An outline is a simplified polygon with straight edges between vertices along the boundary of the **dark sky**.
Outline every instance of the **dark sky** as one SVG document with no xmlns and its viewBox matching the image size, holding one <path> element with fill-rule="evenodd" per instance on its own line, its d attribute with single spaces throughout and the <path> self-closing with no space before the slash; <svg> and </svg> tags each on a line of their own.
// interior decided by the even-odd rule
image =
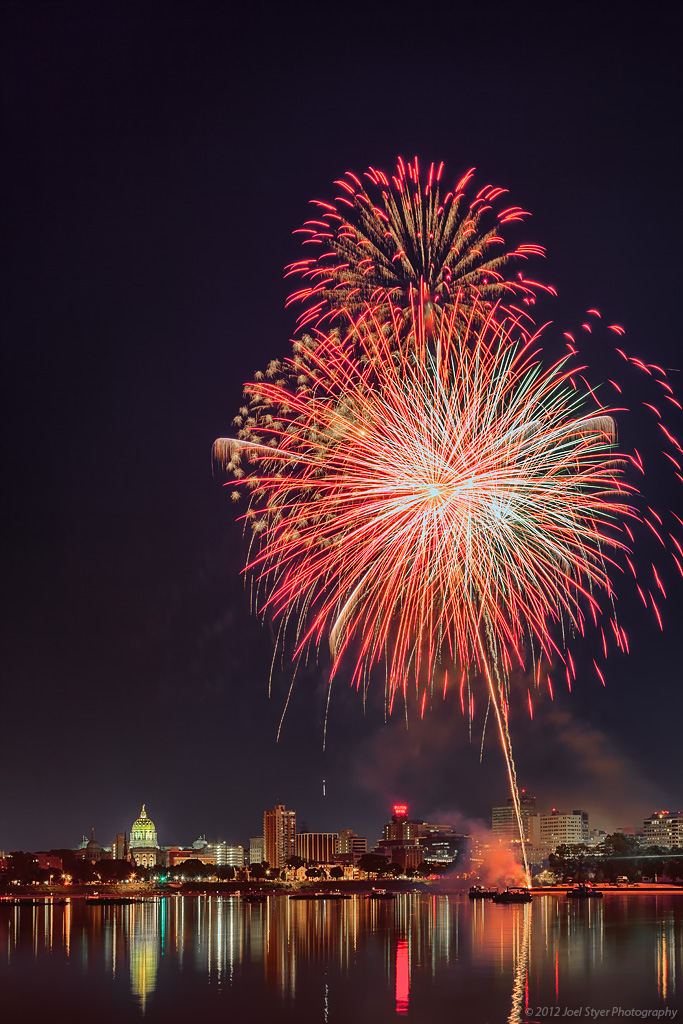
<svg viewBox="0 0 683 1024">
<path fill-rule="evenodd" d="M 680 5 L 656 4 L 637 10 L 622 4 L 345 5 L 300 12 L 296 5 L 250 5 L 252 13 L 235 14 L 236 3 L 20 3 L 3 5 L 3 475 L 2 742 L 0 748 L 0 850 L 73 845 L 92 825 L 103 842 L 131 824 L 144 800 L 164 843 L 190 842 L 200 833 L 241 843 L 261 831 L 263 808 L 284 801 L 312 831 L 353 827 L 374 841 L 394 799 L 406 798 L 413 814 L 488 818 L 490 805 L 507 797 L 503 763 L 492 733 L 479 764 L 480 719 L 471 743 L 455 697 L 406 731 L 400 719 L 385 725 L 380 693 L 366 707 L 342 684 L 333 695 L 326 753 L 321 750 L 325 678 L 313 667 L 298 679 L 279 745 L 274 738 L 288 683 L 287 667 L 275 673 L 273 697 L 267 698 L 273 634 L 250 615 L 239 575 L 243 550 L 233 508 L 209 469 L 212 439 L 229 431 L 245 379 L 285 350 L 295 324 L 281 270 L 300 251 L 291 233 L 308 215 L 308 199 L 334 196 L 332 181 L 347 169 L 392 168 L 397 154 L 444 161 L 453 181 L 474 164 L 478 181 L 503 185 L 534 217 L 516 238 L 545 244 L 549 259 L 532 270 L 561 294 L 538 313 L 571 331 L 593 305 L 627 328 L 627 347 L 643 359 L 680 369 L 681 153 Z M 591 670 L 592 640 L 579 655 L 575 692 L 540 701 L 531 724 L 519 699 L 511 728 L 522 782 L 547 806 L 590 807 L 599 825 L 635 824 L 655 806 L 683 806 L 680 763 L 682 587 L 667 565 L 663 631 L 626 595 L 619 613 L 631 640 L 631 656 L 608 659 L 604 690 Z M 681 509 L 680 495 L 656 468 L 644 485 L 656 507 Z M 639 437 L 647 457 L 651 424 L 636 411 L 620 425 L 626 440 Z M 589 353 L 599 377 L 614 339 L 602 335 Z M 666 415 L 671 431 L 681 433 L 680 417 Z"/>
</svg>

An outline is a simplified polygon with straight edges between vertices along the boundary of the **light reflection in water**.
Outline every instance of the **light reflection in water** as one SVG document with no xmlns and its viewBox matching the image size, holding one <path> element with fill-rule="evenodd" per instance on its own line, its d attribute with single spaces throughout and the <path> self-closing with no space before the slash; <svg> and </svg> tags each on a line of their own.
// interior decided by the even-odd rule
<svg viewBox="0 0 683 1024">
<path fill-rule="evenodd" d="M 37 977 L 43 962 L 73 960 L 69 977 L 105 975 L 111 984 L 124 985 L 142 1015 L 156 1020 L 158 987 L 201 983 L 206 990 L 240 999 L 255 986 L 288 1014 L 312 1003 L 316 1020 L 339 1020 L 343 1007 L 352 1006 L 354 989 L 372 991 L 381 1004 L 379 1021 L 399 1016 L 429 1017 L 423 1004 L 443 990 L 463 1003 L 479 984 L 477 999 L 496 1001 L 498 1019 L 518 1024 L 529 1017 L 528 1008 L 541 1005 L 572 1006 L 613 996 L 630 983 L 663 1006 L 676 998 L 683 937 L 683 897 L 614 897 L 580 903 L 549 895 L 524 906 L 498 906 L 457 896 L 402 894 L 394 900 L 372 900 L 363 895 L 336 901 L 290 901 L 284 896 L 270 897 L 265 904 L 248 904 L 238 897 L 169 897 L 126 906 L 89 907 L 79 900 L 56 906 L 0 907 L 0 948 L 7 951 L 0 964 L 0 986 L 11 976 L 14 962 L 28 956 Z"/>
<path fill-rule="evenodd" d="M 396 954 L 396 971 L 395 990 L 396 1010 L 397 1014 L 402 1014 L 407 1013 L 409 1002 L 410 978 L 410 955 L 408 942 L 404 939 L 399 939 L 397 943 Z"/>
<path fill-rule="evenodd" d="M 514 935 L 515 943 L 517 947 L 514 973 L 511 1010 L 508 1018 L 509 1024 L 518 1024 L 526 1018 L 526 1010 L 528 1006 L 528 983 L 529 951 L 531 931 L 532 911 L 532 905 L 528 904 L 521 906 L 522 916 L 521 935 L 516 928 Z"/>
<path fill-rule="evenodd" d="M 159 902 L 150 903 L 136 904 L 130 907 L 127 919 L 130 955 L 130 973 L 132 993 L 138 1000 L 143 1013 L 145 1013 L 148 996 L 155 991 L 159 957 Z"/>
<path fill-rule="evenodd" d="M 676 930 L 674 913 L 670 909 L 657 923 L 657 929 L 655 955 L 658 993 L 664 1002 L 676 998 Z"/>
</svg>

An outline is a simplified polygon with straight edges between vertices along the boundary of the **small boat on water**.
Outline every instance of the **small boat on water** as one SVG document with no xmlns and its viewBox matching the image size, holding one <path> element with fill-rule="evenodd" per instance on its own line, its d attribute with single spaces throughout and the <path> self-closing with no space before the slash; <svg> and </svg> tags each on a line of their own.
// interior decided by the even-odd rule
<svg viewBox="0 0 683 1024">
<path fill-rule="evenodd" d="M 262 893 L 247 893 L 242 895 L 242 899 L 248 903 L 253 904 L 264 904 L 267 900 L 267 895 Z"/>
<path fill-rule="evenodd" d="M 596 888 L 585 883 L 579 883 L 571 889 L 567 891 L 567 899 L 603 898 L 603 892 Z"/>
<path fill-rule="evenodd" d="M 489 887 L 481 885 L 475 885 L 470 887 L 468 895 L 470 899 L 491 899 L 499 893 L 497 887 Z"/>
<path fill-rule="evenodd" d="M 141 898 L 130 896 L 106 895 L 102 895 L 98 893 L 94 893 L 91 895 L 86 895 L 84 901 L 88 905 L 106 906 L 115 905 L 127 905 L 144 902 Z"/>
<path fill-rule="evenodd" d="M 373 888 L 367 896 L 371 899 L 395 899 L 396 893 L 388 891 L 384 889 Z"/>
<path fill-rule="evenodd" d="M 522 887 L 508 887 L 503 892 L 499 892 L 492 896 L 492 901 L 496 903 L 528 903 L 532 901 L 532 896 L 530 890 Z"/>
</svg>

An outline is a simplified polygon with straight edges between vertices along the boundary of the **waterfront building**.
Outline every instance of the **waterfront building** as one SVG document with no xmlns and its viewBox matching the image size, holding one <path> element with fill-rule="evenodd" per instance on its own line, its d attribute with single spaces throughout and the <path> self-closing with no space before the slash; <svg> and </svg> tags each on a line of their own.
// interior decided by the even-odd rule
<svg viewBox="0 0 683 1024">
<path fill-rule="evenodd" d="M 329 864 L 333 862 L 339 841 L 339 833 L 314 833 L 309 832 L 297 834 L 295 844 L 295 854 L 306 862 L 314 864 Z"/>
<path fill-rule="evenodd" d="M 419 846 L 422 853 L 421 860 L 427 863 L 453 863 L 457 858 L 460 850 L 466 840 L 465 836 L 454 832 L 448 833 L 433 831 L 419 839 Z"/>
<path fill-rule="evenodd" d="M 263 835 L 258 837 L 250 838 L 249 843 L 249 864 L 260 864 L 266 859 L 265 854 L 265 843 Z"/>
<path fill-rule="evenodd" d="M 264 827 L 265 859 L 272 868 L 278 869 L 286 866 L 287 860 L 295 854 L 296 822 L 296 811 L 288 810 L 282 804 L 264 812 Z"/>
<path fill-rule="evenodd" d="M 222 866 L 243 867 L 245 862 L 245 855 L 244 848 L 240 845 L 230 845 L 224 842 L 209 843 L 207 847 L 207 852 L 214 857 L 213 862 L 218 866 Z"/>
<path fill-rule="evenodd" d="M 390 862 L 399 864 L 404 872 L 418 866 L 424 860 L 424 852 L 418 843 L 416 832 L 420 823 L 408 819 L 408 807 L 404 804 L 395 804 L 393 808 L 393 814 L 390 822 L 384 825 L 382 838 L 373 852 L 377 853 L 388 858 Z"/>
<path fill-rule="evenodd" d="M 575 845 L 589 842 L 590 837 L 589 816 L 587 812 L 580 810 L 574 810 L 568 814 L 553 809 L 550 814 L 534 814 L 530 816 L 530 839 L 532 850 L 530 854 L 534 860 L 544 859 L 560 845 Z"/>
<path fill-rule="evenodd" d="M 492 806 L 492 831 L 495 837 L 519 841 L 519 829 L 513 799 L 508 797 L 505 805 Z M 520 812 L 525 842 L 531 839 L 529 821 L 530 817 L 536 813 L 536 798 L 528 795 L 522 788 L 519 795 Z"/>
<path fill-rule="evenodd" d="M 653 812 L 650 817 L 644 820 L 643 829 L 643 842 L 644 846 L 655 845 L 668 848 L 683 846 L 683 811 L 672 812 L 667 810 Z"/>
<path fill-rule="evenodd" d="M 416 838 L 416 823 L 408 819 L 408 807 L 404 804 L 397 804 L 393 806 L 393 814 L 390 822 L 383 826 L 382 842 L 400 843 L 406 845 L 414 845 Z"/>
<path fill-rule="evenodd" d="M 159 847 L 157 837 L 157 831 L 154 823 L 146 813 L 145 805 L 143 803 L 140 815 L 133 824 L 131 829 L 129 846 L 130 856 L 139 867 L 153 867 L 163 863 L 166 859 L 163 852 Z"/>
</svg>

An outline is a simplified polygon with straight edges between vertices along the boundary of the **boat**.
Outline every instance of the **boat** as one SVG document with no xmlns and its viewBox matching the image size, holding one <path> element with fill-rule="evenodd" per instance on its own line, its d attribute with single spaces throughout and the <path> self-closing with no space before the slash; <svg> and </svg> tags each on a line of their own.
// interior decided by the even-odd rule
<svg viewBox="0 0 683 1024">
<path fill-rule="evenodd" d="M 101 895 L 96 892 L 91 895 L 86 895 L 84 900 L 87 905 L 109 906 L 112 905 L 128 905 L 142 902 L 142 899 L 131 896 Z"/>
<path fill-rule="evenodd" d="M 262 893 L 247 893 L 242 896 L 243 900 L 251 904 L 264 904 L 267 900 L 267 895 Z"/>
<path fill-rule="evenodd" d="M 580 883 L 568 890 L 566 895 L 568 899 L 602 898 L 603 898 L 603 892 L 595 887 L 587 885 L 586 883 Z"/>
<path fill-rule="evenodd" d="M 370 899 L 394 899 L 396 895 L 394 892 L 390 892 L 384 889 L 373 888 L 368 895 Z"/>
<path fill-rule="evenodd" d="M 520 887 L 508 887 L 503 892 L 499 892 L 491 897 L 493 902 L 498 903 L 528 903 L 532 901 L 532 896 L 529 889 Z"/>
<path fill-rule="evenodd" d="M 318 900 L 322 898 L 322 894 L 317 892 L 309 891 L 301 891 L 289 894 L 288 899 L 291 900 L 299 901 L 303 900 L 310 901 Z"/>
<path fill-rule="evenodd" d="M 489 887 L 481 885 L 475 885 L 470 887 L 468 895 L 470 899 L 490 899 L 497 895 L 498 891 L 497 887 Z"/>
</svg>

